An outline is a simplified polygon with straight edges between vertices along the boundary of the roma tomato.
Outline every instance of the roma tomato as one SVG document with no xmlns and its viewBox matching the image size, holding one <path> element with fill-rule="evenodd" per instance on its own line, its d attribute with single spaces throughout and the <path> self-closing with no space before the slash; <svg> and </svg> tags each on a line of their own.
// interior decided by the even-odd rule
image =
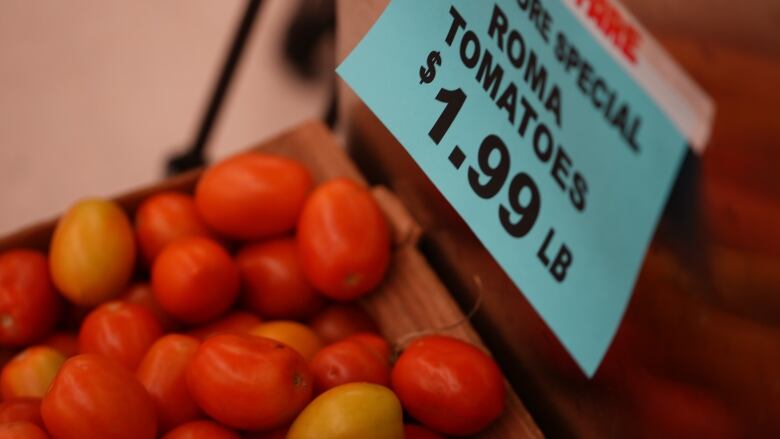
<svg viewBox="0 0 780 439">
<path fill-rule="evenodd" d="M 0 254 L 0 345 L 8 347 L 20 346 L 34 342 L 45 336 L 53 327 L 56 321 L 59 307 L 58 299 L 50 279 L 48 263 L 45 256 L 40 252 L 29 250 L 13 250 Z"/>
<path fill-rule="evenodd" d="M 46 346 L 36 346 L 27 349 L 15 356 L 3 369 L 0 379 L 3 399 L 7 399 L 23 397 L 40 398 L 44 396 L 55 376 L 67 358 L 60 352 Z"/>
<path fill-rule="evenodd" d="M 241 334 L 247 334 L 251 330 L 261 324 L 261 319 L 252 313 L 241 311 L 235 311 L 217 320 L 202 326 L 197 327 L 189 331 L 189 335 L 202 340 L 218 334 L 228 333 Z"/>
<path fill-rule="evenodd" d="M 52 334 L 41 342 L 41 345 L 47 346 L 60 352 L 67 358 L 77 355 L 79 353 L 78 338 L 77 334 L 61 331 L 63 332 L 57 332 Z"/>
<path fill-rule="evenodd" d="M 360 333 L 379 333 L 379 328 L 369 314 L 360 306 L 356 304 L 332 304 L 327 307 L 321 312 L 309 321 L 309 325 L 320 337 L 324 342 L 328 344 L 345 339 L 349 336 Z"/>
<path fill-rule="evenodd" d="M 420 426 L 408 424 L 404 426 L 405 439 L 445 439 L 444 437 L 438 434 L 424 428 Z"/>
<path fill-rule="evenodd" d="M 162 439 L 241 439 L 240 435 L 234 431 L 210 421 L 201 420 L 188 423 L 180 426 L 166 434 Z"/>
<path fill-rule="evenodd" d="M 233 428 L 252 430 L 265 430 L 281 426 L 291 421 L 308 403 L 312 394 L 312 379 L 304 358 L 290 348 L 272 340 L 249 335 L 222 334 L 211 337 L 202 343 L 187 371 L 187 383 L 191 393 L 200 407 L 211 417 Z"/>
<path fill-rule="evenodd" d="M 283 343 L 290 347 L 303 356 L 306 361 L 310 361 L 314 356 L 324 345 L 318 335 L 311 329 L 300 323 L 292 321 L 272 321 L 260 325 L 249 331 L 250 334 L 263 337 Z"/>
<path fill-rule="evenodd" d="M 162 309 L 154 295 L 151 285 L 144 283 L 136 283 L 128 288 L 125 293 L 121 296 L 121 300 L 132 303 L 135 303 L 145 307 L 154 314 L 165 330 L 170 330 L 176 327 L 174 319 Z"/>
<path fill-rule="evenodd" d="M 186 382 L 186 371 L 200 344 L 199 340 L 193 337 L 175 334 L 170 334 L 161 338 L 153 344 L 140 364 L 136 372 L 137 379 L 146 389 L 154 401 L 157 410 L 159 431 L 164 432 L 187 422 L 197 419 L 202 413 L 190 394 Z"/>
<path fill-rule="evenodd" d="M 44 426 L 41 416 L 40 409 L 41 400 L 38 398 L 13 398 L 0 403 L 0 424 L 23 421 L 34 423 L 40 427 Z"/>
<path fill-rule="evenodd" d="M 23 422 L 15 422 L 0 424 L 0 439 L 49 439 L 49 437 L 40 427 L 33 423 L 21 421 Z"/>
<path fill-rule="evenodd" d="M 198 182 L 195 193 L 195 199 L 197 207 L 207 224 L 217 231 L 231 237 L 245 240 L 262 238 L 287 232 L 294 228 L 305 199 L 312 186 L 312 179 L 307 169 L 298 162 L 278 156 L 254 152 L 250 152 L 230 158 L 207 169 Z"/>
<path fill-rule="evenodd" d="M 162 249 L 168 244 L 180 238 L 192 236 L 200 236 L 211 237 L 211 233 L 202 219 L 195 205 L 194 199 L 190 196 L 179 192 L 169 191 L 156 194 L 145 199 L 136 212 L 135 217 L 135 229 L 140 249 L 146 261 L 151 264 Z"/>
<path fill-rule="evenodd" d="M 99 353 L 117 360 L 131 371 L 135 369 L 150 347 L 163 333 L 161 325 L 150 311 L 143 306 L 127 302 L 113 301 L 102 305 L 90 313 L 84 321 L 79 333 L 79 348 L 81 353 Z"/>
<path fill-rule="evenodd" d="M 344 438 L 404 439 L 402 407 L 397 398 L 387 387 L 365 383 L 352 383 L 336 387 L 322 394 L 309 404 L 295 420 L 290 428 L 287 439 L 340 439 Z"/>
<path fill-rule="evenodd" d="M 316 394 L 344 384 L 358 382 L 372 383 L 389 387 L 390 375 L 389 363 L 380 355 L 376 353 L 372 349 L 352 340 L 345 340 L 329 345 L 322 349 L 314 356 L 309 365 L 314 379 L 314 389 Z"/>
<path fill-rule="evenodd" d="M 294 238 L 280 238 L 273 240 L 247 246 L 237 255 L 236 260 L 242 279 L 242 300 L 246 308 L 252 310 L 269 319 L 300 319 L 309 318 L 325 305 L 325 301 L 307 281 L 301 268 Z"/>
<path fill-rule="evenodd" d="M 54 283 L 66 298 L 79 305 L 92 306 L 110 300 L 122 292 L 133 272 L 135 261 L 135 240 L 131 225 L 124 211 L 115 202 L 97 199 L 92 199 L 78 202 L 59 220 L 51 241 L 49 257 L 51 273 Z"/>
<path fill-rule="evenodd" d="M 152 287 L 157 301 L 166 312 L 177 319 L 190 324 L 198 324 L 212 320 L 227 311 L 236 299 L 239 291 L 239 275 L 237 267 L 225 249 L 213 240 L 200 237 L 190 237 L 181 239 L 167 246 L 156 258 L 152 271 Z"/>
<path fill-rule="evenodd" d="M 326 183 L 317 188 L 306 201 L 298 225 L 297 242 L 303 270 L 309 280 L 318 291 L 335 300 L 353 300 L 375 289 L 383 279 L 390 260 L 390 233 L 388 224 L 378 204 L 365 188 L 346 178 L 339 178 Z"/>
<path fill-rule="evenodd" d="M 410 415 L 432 429 L 450 435 L 465 435 L 477 433 L 495 420 L 503 411 L 505 403 L 505 386 L 501 372 L 493 360 L 474 346 L 451 337 L 434 335 L 422 337 L 411 343 L 401 355 L 393 368 L 391 378 L 393 388 Z"/>
<path fill-rule="evenodd" d="M 154 404 L 144 388 L 131 373 L 117 362 L 105 356 L 94 354 L 83 354 L 68 359 L 61 369 L 41 403 L 41 413 L 46 427 L 52 436 L 58 439 L 110 438 L 115 439 L 155 439 L 157 426 Z"/>
<path fill-rule="evenodd" d="M 383 338 L 380 335 L 372 333 L 359 333 L 350 336 L 345 340 L 355 342 L 370 350 L 387 364 L 390 364 L 392 353 L 391 345 Z"/>
</svg>

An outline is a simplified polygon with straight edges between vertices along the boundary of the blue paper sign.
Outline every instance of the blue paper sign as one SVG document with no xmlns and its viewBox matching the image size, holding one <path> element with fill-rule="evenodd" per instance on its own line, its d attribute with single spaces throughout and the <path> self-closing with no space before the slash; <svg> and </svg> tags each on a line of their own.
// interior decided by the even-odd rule
<svg viewBox="0 0 780 439">
<path fill-rule="evenodd" d="M 689 143 L 700 147 L 705 143 L 713 110 L 708 98 L 693 85 L 622 8 L 606 0 L 567 0 L 443 1 L 393 0 L 375 25 L 336 71 L 389 129 L 457 211 L 590 377 L 594 374 L 620 323 L 645 253 Z"/>
</svg>

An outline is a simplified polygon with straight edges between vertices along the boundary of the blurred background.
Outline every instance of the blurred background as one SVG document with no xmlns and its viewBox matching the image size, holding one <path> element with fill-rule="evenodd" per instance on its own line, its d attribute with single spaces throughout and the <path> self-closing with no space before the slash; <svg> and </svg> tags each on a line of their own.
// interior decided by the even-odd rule
<svg viewBox="0 0 780 439">
<path fill-rule="evenodd" d="M 56 215 L 77 199 L 87 196 L 110 196 L 157 181 L 164 175 L 164 166 L 170 156 L 187 148 L 192 142 L 246 3 L 242 1 L 170 0 L 101 1 L 97 0 L 49 1 L 7 0 L 0 1 L 0 173 L 2 180 L 0 187 L 0 236 L 24 225 Z M 209 155 L 218 158 L 246 148 L 304 120 L 321 116 L 326 109 L 332 75 L 333 58 L 323 57 L 322 75 L 304 78 L 283 58 L 286 33 L 302 1 L 298 0 L 266 0 L 263 5 L 219 117 L 209 147 Z"/>
</svg>

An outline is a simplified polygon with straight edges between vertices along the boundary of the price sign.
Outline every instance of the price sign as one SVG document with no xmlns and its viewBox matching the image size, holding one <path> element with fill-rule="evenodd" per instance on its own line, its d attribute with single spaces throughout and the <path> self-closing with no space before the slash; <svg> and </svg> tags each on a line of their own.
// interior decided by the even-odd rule
<svg viewBox="0 0 780 439">
<path fill-rule="evenodd" d="M 575 0 L 435 1 L 393 0 L 369 33 L 337 70 L 341 76 L 389 129 L 458 212 L 539 313 L 588 375 L 594 374 L 620 322 L 648 244 L 689 144 L 699 149 L 705 144 L 714 110 L 711 103 L 622 8 L 608 0 Z"/>
</svg>

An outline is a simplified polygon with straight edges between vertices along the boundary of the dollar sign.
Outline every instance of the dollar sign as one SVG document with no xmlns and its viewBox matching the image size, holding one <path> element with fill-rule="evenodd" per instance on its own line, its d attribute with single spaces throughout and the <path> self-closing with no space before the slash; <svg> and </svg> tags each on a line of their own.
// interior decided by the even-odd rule
<svg viewBox="0 0 780 439">
<path fill-rule="evenodd" d="M 427 58 L 427 69 L 424 65 L 420 67 L 420 84 L 426 83 L 431 83 L 435 77 L 436 73 L 435 65 L 441 65 L 441 59 L 439 51 L 431 51 Z"/>
</svg>

